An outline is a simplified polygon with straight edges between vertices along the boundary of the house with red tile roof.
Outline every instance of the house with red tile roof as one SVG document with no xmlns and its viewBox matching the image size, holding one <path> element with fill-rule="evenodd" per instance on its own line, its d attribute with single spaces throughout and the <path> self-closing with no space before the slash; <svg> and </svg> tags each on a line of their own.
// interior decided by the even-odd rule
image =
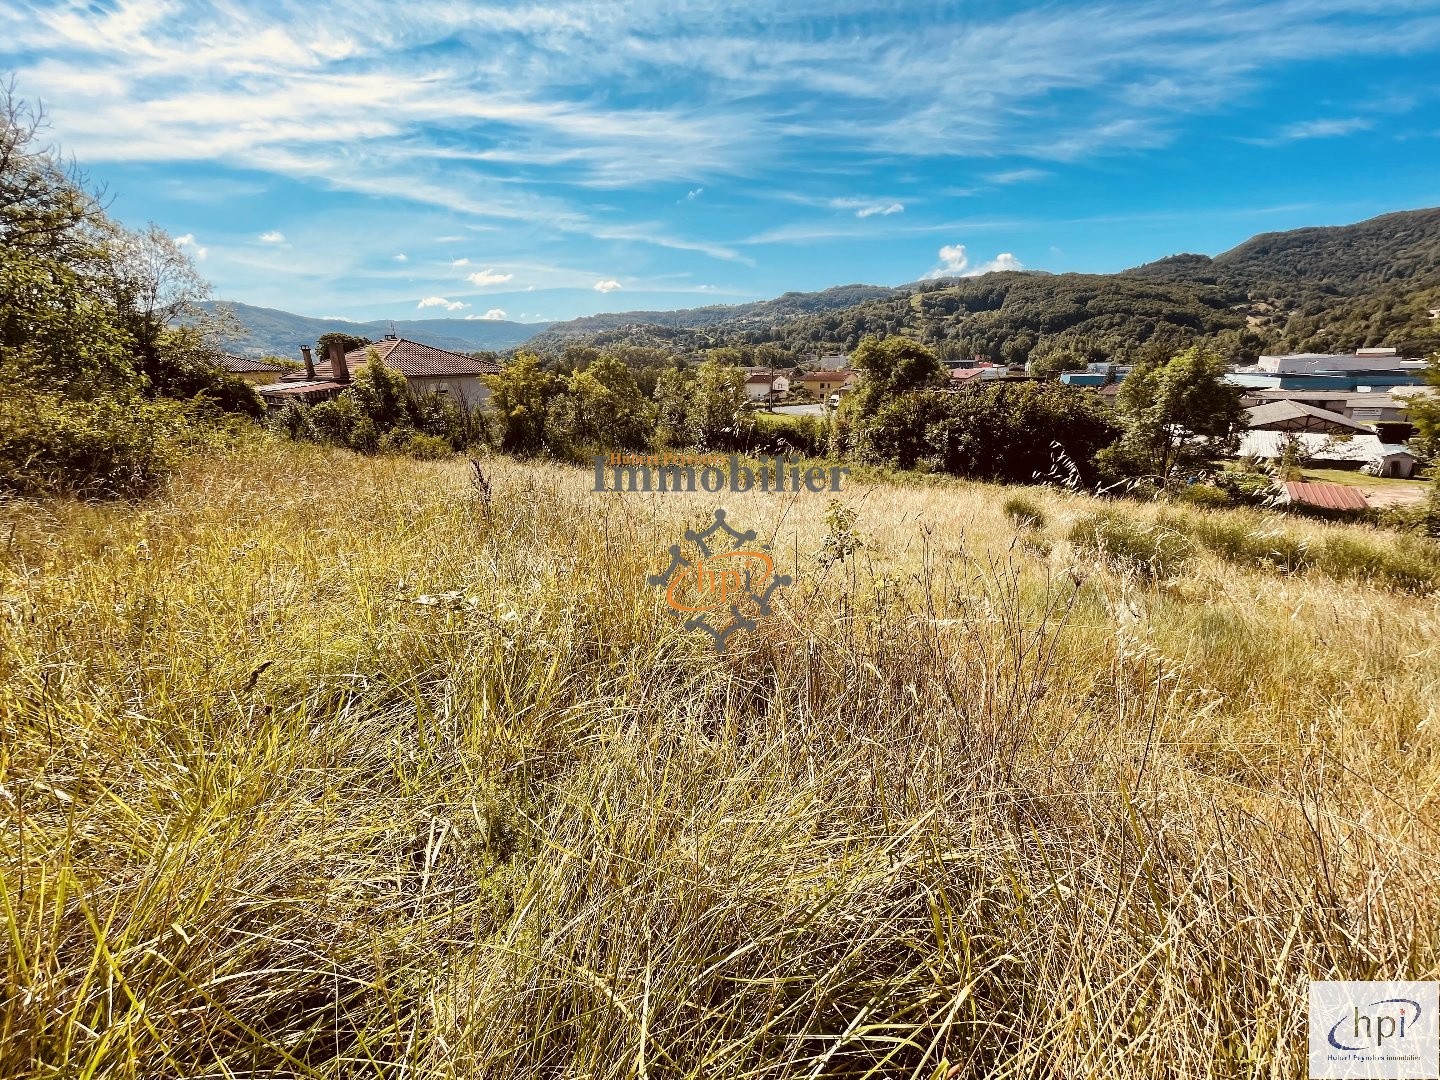
<svg viewBox="0 0 1440 1080">
<path fill-rule="evenodd" d="M 273 382 L 276 378 L 284 375 L 289 369 L 285 366 L 261 360 L 226 353 L 221 355 L 220 366 L 228 374 L 236 376 L 255 387 Z"/>
<path fill-rule="evenodd" d="M 500 373 L 500 364 L 394 336 L 388 336 L 381 341 L 342 353 L 339 345 L 333 345 L 329 358 L 317 364 L 313 362 L 309 347 L 301 347 L 306 369 L 282 377 L 274 383 L 256 388 L 267 402 L 278 407 L 292 400 L 312 403 L 333 397 L 348 386 L 354 373 L 374 355 L 385 365 L 401 373 L 415 393 L 444 395 L 469 408 L 482 406 L 490 395 L 482 377 Z"/>
</svg>

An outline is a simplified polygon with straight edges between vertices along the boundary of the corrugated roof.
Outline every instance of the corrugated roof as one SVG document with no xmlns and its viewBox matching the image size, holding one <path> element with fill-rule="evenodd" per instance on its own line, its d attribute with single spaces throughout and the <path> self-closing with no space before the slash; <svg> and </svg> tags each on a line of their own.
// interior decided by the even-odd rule
<svg viewBox="0 0 1440 1080">
<path fill-rule="evenodd" d="M 384 340 L 351 351 L 346 354 L 346 362 L 352 374 L 367 361 L 368 351 L 373 349 L 387 366 L 399 371 L 408 378 L 429 378 L 451 376 L 473 376 L 497 374 L 503 369 L 499 364 L 402 338 Z M 327 379 L 333 375 L 327 359 L 315 365 L 317 376 Z"/>
<path fill-rule="evenodd" d="M 1339 484 L 1311 482 L 1285 482 L 1284 487 L 1288 501 L 1326 509 L 1341 510 L 1365 510 L 1369 505 L 1361 491 L 1354 487 Z"/>
<path fill-rule="evenodd" d="M 1304 456 L 1319 461 L 1355 462 L 1363 464 L 1397 455 L 1415 456 L 1403 443 L 1382 443 L 1374 433 L 1356 434 L 1351 438 L 1335 437 L 1317 432 L 1292 432 L 1252 429 L 1243 433 L 1237 453 L 1239 457 L 1256 457 L 1266 459 L 1277 459 L 1282 456 L 1285 440 L 1293 438 L 1301 441 Z"/>
<path fill-rule="evenodd" d="M 1247 409 L 1248 425 L 1251 429 L 1262 429 L 1274 424 L 1301 423 L 1305 426 L 1296 430 L 1314 431 L 1339 429 L 1357 432 L 1369 433 L 1370 429 L 1338 413 L 1292 400 L 1282 400 L 1269 402 Z"/>
</svg>

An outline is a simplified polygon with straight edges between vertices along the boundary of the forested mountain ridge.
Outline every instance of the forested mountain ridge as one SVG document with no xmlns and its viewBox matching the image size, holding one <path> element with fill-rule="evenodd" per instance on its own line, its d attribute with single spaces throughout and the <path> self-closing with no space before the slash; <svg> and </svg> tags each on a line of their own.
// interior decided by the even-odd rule
<svg viewBox="0 0 1440 1080">
<path fill-rule="evenodd" d="M 1173 256 L 1126 271 L 1124 275 L 1156 282 L 1180 282 L 1215 287 L 1234 303 L 1246 305 L 1247 325 L 1278 347 L 1323 350 L 1387 344 L 1424 352 L 1440 347 L 1440 323 L 1429 314 L 1440 305 L 1440 207 L 1387 214 L 1352 225 L 1308 228 L 1260 234 L 1213 258 L 1192 254 Z"/>
<path fill-rule="evenodd" d="M 634 311 L 595 314 L 553 324 L 531 344 L 541 348 L 573 338 L 589 338 L 617 331 L 631 344 L 654 343 L 637 340 L 637 336 L 652 339 L 673 340 L 684 335 L 654 333 L 654 329 L 680 331 L 720 327 L 730 330 L 767 328 L 791 319 L 813 313 L 841 309 L 878 298 L 903 295 L 907 289 L 860 284 L 849 284 L 809 293 L 792 291 L 773 299 L 734 305 L 709 305 L 697 308 L 666 311 Z"/>
<path fill-rule="evenodd" d="M 1440 321 L 1429 316 L 1440 304 L 1440 208 L 1389 214 L 1353 225 L 1261 234 L 1216 257 L 1182 253 L 1111 275 L 998 272 L 978 277 L 919 282 L 894 288 L 851 286 L 809 294 L 789 294 L 771 302 L 679 312 L 632 312 L 557 323 L 528 344 L 547 353 L 578 343 L 602 348 L 636 344 L 685 354 L 719 346 L 772 344 L 796 361 L 828 349 L 853 347 L 867 334 L 903 334 L 931 344 L 950 360 L 978 355 L 1019 364 L 1033 358 L 1051 366 L 1075 366 L 1087 360 L 1125 359 L 1154 339 L 1213 339 L 1235 360 L 1245 360 L 1264 350 L 1346 350 L 1369 345 L 1394 345 L 1418 356 L 1440 348 Z"/>
</svg>

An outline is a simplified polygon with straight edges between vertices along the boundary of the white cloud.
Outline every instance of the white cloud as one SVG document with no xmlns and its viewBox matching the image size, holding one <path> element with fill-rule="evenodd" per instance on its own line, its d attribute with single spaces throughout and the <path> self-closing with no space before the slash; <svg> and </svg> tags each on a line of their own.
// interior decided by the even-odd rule
<svg viewBox="0 0 1440 1080">
<path fill-rule="evenodd" d="M 451 311 L 460 310 L 470 305 L 459 301 L 450 301 L 447 297 L 431 296 L 422 299 L 418 304 L 418 308 L 442 307 L 446 310 Z"/>
<path fill-rule="evenodd" d="M 824 203 L 833 209 L 853 210 L 856 217 L 862 219 L 874 216 L 885 216 L 905 212 L 904 204 L 898 201 L 883 199 L 845 197 L 830 199 Z M 796 201 L 809 202 L 813 201 L 802 197 Z"/>
<path fill-rule="evenodd" d="M 497 308 L 493 308 L 486 311 L 480 318 L 486 320 L 493 320 L 491 321 L 504 320 L 507 318 L 507 314 L 503 309 Z"/>
<path fill-rule="evenodd" d="M 868 206 L 857 210 L 856 217 L 865 218 L 878 215 L 883 216 L 904 212 L 904 205 L 898 202 L 882 206 L 878 205 Z"/>
<path fill-rule="evenodd" d="M 460 258 L 452 261 L 452 267 L 461 267 L 470 265 L 470 260 L 467 258 Z"/>
<path fill-rule="evenodd" d="M 511 281 L 514 276 L 510 273 L 500 273 L 492 268 L 487 269 L 469 274 L 466 279 L 477 286 L 486 286 L 500 284 Z"/>
<path fill-rule="evenodd" d="M 286 239 L 282 231 L 272 230 L 260 234 L 259 239 L 262 243 L 275 244 L 281 244 L 285 243 Z"/>
<path fill-rule="evenodd" d="M 984 178 L 987 182 L 997 185 L 1009 185 L 1042 179 L 1050 175 L 1048 171 L 1037 168 L 1018 168 L 987 174 Z"/>
<path fill-rule="evenodd" d="M 1373 122 L 1367 118 L 1353 117 L 1345 118 L 1319 119 L 1295 123 L 1287 126 L 1272 140 L 1260 140 L 1264 142 L 1288 142 L 1308 139 L 1338 137 L 1357 133 L 1373 128 Z"/>
<path fill-rule="evenodd" d="M 1023 265 L 1012 253 L 1000 253 L 994 259 L 976 266 L 971 265 L 965 244 L 943 245 L 938 252 L 940 265 L 923 276 L 922 280 L 933 280 L 949 277 L 974 277 L 997 271 L 1014 271 L 1023 269 Z"/>
<path fill-rule="evenodd" d="M 404 253 L 399 253 L 393 256 L 395 261 L 403 263 L 408 261 L 408 256 Z"/>
<path fill-rule="evenodd" d="M 197 244 L 193 233 L 188 233 L 175 238 L 175 244 L 179 247 L 186 250 L 198 261 L 204 261 L 208 256 L 208 248 Z"/>
<path fill-rule="evenodd" d="M 603 293 L 613 292 L 622 288 L 621 284 L 617 281 L 613 279 L 604 279 L 596 282 L 593 287 L 594 290 Z"/>
<path fill-rule="evenodd" d="M 699 197 L 703 193 L 704 189 L 703 187 L 698 187 L 689 191 L 688 191 L 685 197 L 686 201 L 692 201 Z"/>
</svg>

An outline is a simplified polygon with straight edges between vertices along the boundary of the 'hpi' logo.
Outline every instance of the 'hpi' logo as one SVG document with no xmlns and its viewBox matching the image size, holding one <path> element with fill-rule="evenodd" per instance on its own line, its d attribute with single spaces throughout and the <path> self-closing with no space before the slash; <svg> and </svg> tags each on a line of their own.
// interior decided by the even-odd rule
<svg viewBox="0 0 1440 1080">
<path fill-rule="evenodd" d="M 1311 982 L 1310 987 L 1310 1075 L 1314 1078 L 1430 1078 L 1440 1076 L 1440 1039 L 1437 1035 L 1437 1006 L 1440 1002 L 1440 982 Z"/>
<path fill-rule="evenodd" d="M 792 584 L 790 576 L 774 574 L 774 559 L 757 544 L 754 530 L 737 531 L 726 523 L 724 509 L 714 510 L 714 522 L 703 531 L 687 530 L 684 537 L 699 551 L 697 560 L 684 557 L 679 544 L 669 547 L 671 562 L 666 572 L 646 578 L 652 586 L 665 586 L 666 605 L 678 614 L 692 616 L 683 624 L 687 630 L 702 630 L 711 636 L 718 652 L 724 653 L 729 637 L 742 629 L 755 629 L 757 624 L 750 611 L 769 616 L 771 598 L 776 589 Z M 731 539 L 730 550 L 715 550 L 710 543 L 720 531 Z M 710 621 L 712 614 L 728 610 L 731 620 L 722 630 Z"/>
</svg>

